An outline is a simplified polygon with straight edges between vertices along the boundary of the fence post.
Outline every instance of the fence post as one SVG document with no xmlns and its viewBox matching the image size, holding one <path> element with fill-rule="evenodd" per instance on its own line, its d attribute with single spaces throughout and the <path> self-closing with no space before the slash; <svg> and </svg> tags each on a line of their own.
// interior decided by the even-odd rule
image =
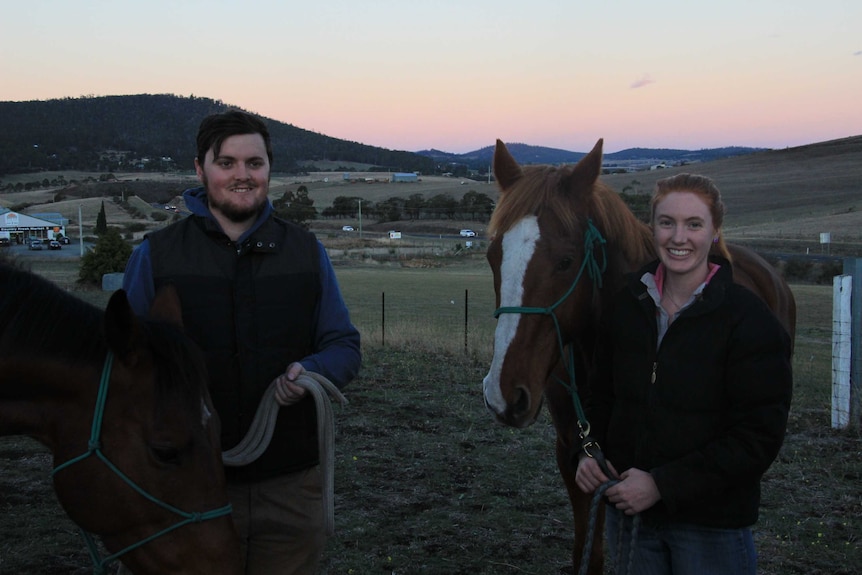
<svg viewBox="0 0 862 575">
<path fill-rule="evenodd" d="M 852 338 L 851 296 L 853 284 L 852 276 L 846 275 L 833 277 L 832 344 L 832 380 L 831 423 L 833 429 L 842 429 L 848 426 L 850 415 L 851 364 L 852 356 L 851 350 Z"/>
<path fill-rule="evenodd" d="M 845 258 L 844 263 L 844 274 L 851 276 L 855 289 L 851 289 L 850 305 L 851 311 L 851 354 L 849 427 L 858 431 L 862 425 L 862 258 Z"/>
</svg>

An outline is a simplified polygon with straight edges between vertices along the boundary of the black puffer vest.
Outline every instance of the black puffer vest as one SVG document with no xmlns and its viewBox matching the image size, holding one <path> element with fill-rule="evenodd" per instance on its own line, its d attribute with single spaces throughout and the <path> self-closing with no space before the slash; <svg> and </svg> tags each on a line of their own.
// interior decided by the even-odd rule
<svg viewBox="0 0 862 575">
<path fill-rule="evenodd" d="M 169 283 L 177 287 L 181 299 L 185 331 L 205 351 L 210 379 L 210 392 L 222 424 L 221 443 L 225 450 L 237 444 L 246 434 L 265 388 L 292 363 L 312 353 L 314 312 L 321 293 L 317 242 L 313 235 L 290 223 L 270 216 L 242 245 L 235 244 L 212 222 L 200 216 L 190 217 L 149 235 L 155 289 Z M 230 482 L 255 481 L 314 466 L 318 461 L 315 404 L 309 396 L 295 405 L 281 409 L 270 446 L 260 459 L 247 466 L 225 469 Z"/>
</svg>

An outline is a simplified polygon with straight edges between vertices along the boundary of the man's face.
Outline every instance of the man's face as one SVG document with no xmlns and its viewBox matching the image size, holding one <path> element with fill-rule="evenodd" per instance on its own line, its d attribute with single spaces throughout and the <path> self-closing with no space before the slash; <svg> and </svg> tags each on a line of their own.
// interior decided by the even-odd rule
<svg viewBox="0 0 862 575">
<path fill-rule="evenodd" d="M 270 170 L 264 139 L 260 134 L 243 134 L 228 137 L 223 141 L 218 157 L 215 157 L 212 148 L 207 152 L 203 167 L 196 158 L 195 165 L 198 178 L 205 187 L 210 208 L 216 215 L 220 214 L 234 223 L 254 222 L 267 200 Z"/>
</svg>

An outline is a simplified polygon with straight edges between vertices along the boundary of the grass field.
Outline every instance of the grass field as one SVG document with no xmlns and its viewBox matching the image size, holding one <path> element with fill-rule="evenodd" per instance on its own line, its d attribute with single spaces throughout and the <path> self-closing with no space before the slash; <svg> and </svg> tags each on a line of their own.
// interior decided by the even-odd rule
<svg viewBox="0 0 862 575">
<path fill-rule="evenodd" d="M 336 270 L 355 322 L 363 335 L 364 364 L 359 376 L 345 391 L 351 404 L 337 411 L 336 472 L 336 535 L 329 544 L 322 574 L 524 575 L 566 573 L 572 532 L 567 499 L 553 461 L 553 430 L 546 415 L 528 430 L 509 429 L 494 423 L 482 404 L 481 380 L 489 366 L 494 303 L 489 270 L 480 257 L 471 257 L 447 266 L 416 269 L 377 264 L 339 266 Z M 831 292 L 829 286 L 793 285 L 800 309 L 795 359 L 795 393 L 786 442 L 779 457 L 765 477 L 761 520 L 755 531 L 764 575 L 805 574 L 851 575 L 862 562 L 862 494 L 862 440 L 857 434 L 830 429 L 831 367 Z M 48 477 L 51 463 L 45 449 L 27 438 L 7 437 L 0 441 L 0 574 L 38 573 L 46 575 L 89 572 L 89 560 L 75 528 L 58 507 Z M 74 283 L 75 263 L 33 259 L 32 268 L 99 306 L 107 301 L 107 293 L 79 289 Z M 466 352 L 464 345 L 464 296 L 469 293 Z"/>
</svg>

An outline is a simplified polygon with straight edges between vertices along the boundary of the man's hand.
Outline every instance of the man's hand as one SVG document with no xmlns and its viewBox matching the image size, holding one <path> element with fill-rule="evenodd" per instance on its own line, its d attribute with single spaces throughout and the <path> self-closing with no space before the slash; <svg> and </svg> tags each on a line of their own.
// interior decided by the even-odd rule
<svg viewBox="0 0 862 575">
<path fill-rule="evenodd" d="M 289 406 L 301 400 L 307 393 L 306 389 L 293 383 L 297 378 L 305 372 L 305 368 L 299 362 L 295 362 L 289 365 L 285 373 L 279 376 L 274 380 L 276 384 L 275 391 L 275 400 L 281 406 Z"/>
</svg>

